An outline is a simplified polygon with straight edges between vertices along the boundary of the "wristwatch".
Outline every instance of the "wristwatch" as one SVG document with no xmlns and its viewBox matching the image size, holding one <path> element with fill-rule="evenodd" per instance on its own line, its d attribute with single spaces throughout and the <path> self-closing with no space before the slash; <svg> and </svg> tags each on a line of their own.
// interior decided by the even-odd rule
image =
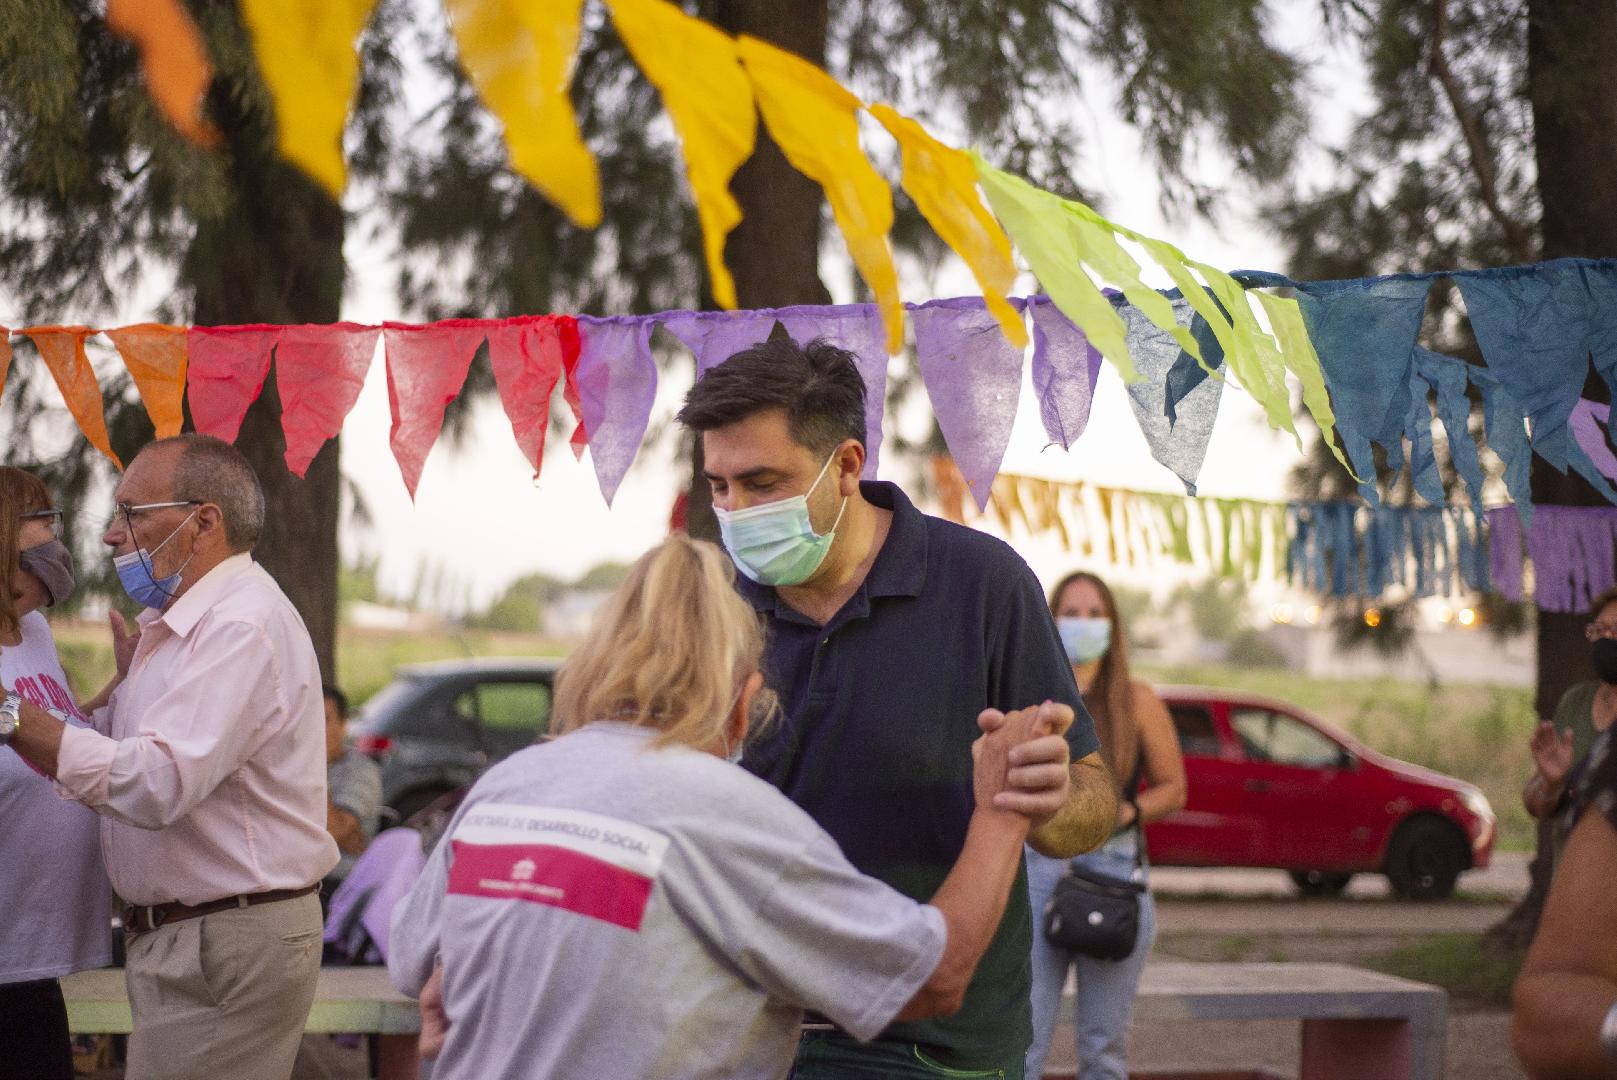
<svg viewBox="0 0 1617 1080">
<path fill-rule="evenodd" d="M 1603 1051 L 1609 1061 L 1617 1062 L 1617 1002 L 1614 1002 L 1606 1014 L 1600 1029 L 1600 1040 Z"/>
<path fill-rule="evenodd" d="M 22 699 L 16 692 L 8 692 L 0 703 L 0 745 L 9 744 L 20 723 L 20 715 Z"/>
</svg>

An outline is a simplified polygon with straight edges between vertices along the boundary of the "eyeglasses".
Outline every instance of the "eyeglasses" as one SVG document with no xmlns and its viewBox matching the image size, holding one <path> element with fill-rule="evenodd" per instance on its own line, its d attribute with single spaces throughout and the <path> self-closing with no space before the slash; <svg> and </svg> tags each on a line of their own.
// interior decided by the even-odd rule
<svg viewBox="0 0 1617 1080">
<path fill-rule="evenodd" d="M 201 505 L 200 500 L 179 500 L 142 504 L 116 503 L 114 509 L 114 514 L 109 524 L 121 517 L 127 526 L 132 530 L 135 515 L 159 509 Z"/>
<path fill-rule="evenodd" d="M 1584 629 L 1584 635 L 1587 641 L 1593 642 L 1598 640 L 1617 638 L 1617 622 L 1597 622 L 1588 623 Z"/>
<path fill-rule="evenodd" d="M 49 525 L 53 538 L 60 539 L 63 534 L 63 511 L 56 509 L 50 509 L 21 514 L 21 519 L 25 521 L 32 520 L 44 521 Z"/>
</svg>

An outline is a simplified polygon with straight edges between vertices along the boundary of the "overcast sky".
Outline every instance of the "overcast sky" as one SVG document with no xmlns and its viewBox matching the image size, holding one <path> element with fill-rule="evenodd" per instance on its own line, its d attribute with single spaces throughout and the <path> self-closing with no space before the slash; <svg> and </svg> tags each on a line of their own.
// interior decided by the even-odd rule
<svg viewBox="0 0 1617 1080">
<path fill-rule="evenodd" d="M 343 428 L 342 471 L 362 493 L 373 524 L 344 523 L 346 556 L 378 555 L 384 590 L 408 595 L 424 577 L 434 583 L 427 598 L 448 611 L 483 606 L 512 579 L 535 570 L 570 579 L 603 560 L 629 560 L 664 533 L 673 497 L 686 480 L 674 438 L 645 445 L 609 510 L 600 495 L 588 459 L 577 464 L 563 438 L 554 438 L 538 482 L 518 451 L 497 400 L 477 405 L 468 438 L 457 450 L 440 443 L 429 459 L 413 505 L 388 447 L 390 417 L 380 352 L 357 406 Z M 1189 255 L 1227 269 L 1283 269 L 1283 254 L 1276 239 L 1250 209 L 1254 193 L 1232 184 L 1216 224 L 1186 215 L 1166 220 L 1159 206 L 1162 190 L 1135 133 L 1112 112 L 1113 87 L 1098 70 L 1086 73 L 1084 98 L 1076 104 L 1085 132 L 1081 183 L 1111 219 L 1174 243 Z M 1156 491 L 1183 491 L 1175 477 L 1151 458 L 1128 405 L 1122 384 L 1109 366 L 1104 366 L 1088 430 L 1071 452 L 1047 448 L 1026 372 L 1020 412 L 1003 468 L 1025 474 Z M 1232 386 L 1226 390 L 1199 486 L 1204 495 L 1283 498 L 1286 474 L 1300 460 L 1293 441 L 1270 432 L 1252 398 Z M 1317 147 L 1341 142 L 1349 119 L 1343 103 L 1366 100 L 1359 66 L 1325 42 L 1312 3 L 1291 4 L 1280 35 L 1305 53 L 1315 84 L 1334 104 L 1312 127 Z M 372 324 L 399 317 L 390 252 L 355 228 L 348 246 L 349 289 L 343 318 Z M 903 281 L 905 299 L 915 301 L 977 292 L 967 271 L 952 259 L 920 280 Z M 1070 558 L 1050 541 L 1018 545 L 1046 582 L 1070 568 Z M 685 365 L 673 365 L 662 387 L 652 429 L 664 427 L 689 383 Z M 133 297 L 113 325 L 150 319 L 149 297 Z M 1201 155 L 1198 177 L 1215 183 L 1229 174 L 1216 155 Z M 904 463 L 884 460 L 883 477 L 904 480 Z M 924 412 L 904 418 L 911 430 L 928 422 Z M 1018 292 L 1034 292 L 1035 282 L 1024 273 Z M 1167 277 L 1155 271 L 1146 280 L 1167 288 Z M 553 408 L 564 410 L 558 389 Z M 846 276 L 838 266 L 832 284 Z"/>
</svg>

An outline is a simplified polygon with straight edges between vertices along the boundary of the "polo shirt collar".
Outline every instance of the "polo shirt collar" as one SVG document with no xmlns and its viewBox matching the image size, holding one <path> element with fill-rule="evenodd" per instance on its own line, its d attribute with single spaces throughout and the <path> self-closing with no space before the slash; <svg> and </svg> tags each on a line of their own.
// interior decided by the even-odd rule
<svg viewBox="0 0 1617 1080">
<path fill-rule="evenodd" d="M 873 505 L 891 511 L 893 516 L 888 533 L 861 590 L 870 598 L 889 596 L 919 596 L 925 584 L 928 541 L 925 517 L 897 485 L 883 481 L 861 481 L 860 495 Z M 762 611 L 788 609 L 787 605 L 778 600 L 776 589 L 737 575 L 737 589 L 755 609 Z"/>
<path fill-rule="evenodd" d="M 177 636 L 185 637 L 233 583 L 256 568 L 249 553 L 243 552 L 229 557 L 213 568 L 158 616 Z"/>
</svg>

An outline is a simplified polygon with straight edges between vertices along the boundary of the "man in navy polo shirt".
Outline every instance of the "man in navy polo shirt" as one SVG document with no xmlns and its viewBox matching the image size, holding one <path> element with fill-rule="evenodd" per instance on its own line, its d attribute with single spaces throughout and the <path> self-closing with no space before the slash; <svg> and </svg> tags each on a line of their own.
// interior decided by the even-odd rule
<svg viewBox="0 0 1617 1080">
<path fill-rule="evenodd" d="M 852 355 L 820 340 L 802 346 L 780 337 L 750 348 L 707 371 L 688 395 L 679 419 L 702 437 L 705 469 L 726 547 L 740 572 L 738 588 L 768 620 L 767 681 L 780 697 L 785 720 L 746 749 L 743 765 L 784 791 L 836 839 L 855 867 L 922 901 L 939 886 L 962 847 L 972 807 L 970 743 L 1014 709 L 1041 704 L 1052 733 L 1013 750 L 1011 785 L 995 802 L 1033 817 L 1032 846 L 1051 856 L 1068 857 L 1098 846 L 1113 828 L 1116 796 L 1038 581 L 1019 556 L 1000 540 L 919 512 L 895 484 L 859 480 L 865 461 L 865 388 Z M 1019 874 L 1005 917 L 956 1015 L 895 1024 L 868 1045 L 835 1031 L 806 1034 L 793 1073 L 796 1080 L 982 1076 L 1020 1078 L 1031 1033 L 1029 955 L 1033 930 L 1024 874 Z"/>
</svg>

